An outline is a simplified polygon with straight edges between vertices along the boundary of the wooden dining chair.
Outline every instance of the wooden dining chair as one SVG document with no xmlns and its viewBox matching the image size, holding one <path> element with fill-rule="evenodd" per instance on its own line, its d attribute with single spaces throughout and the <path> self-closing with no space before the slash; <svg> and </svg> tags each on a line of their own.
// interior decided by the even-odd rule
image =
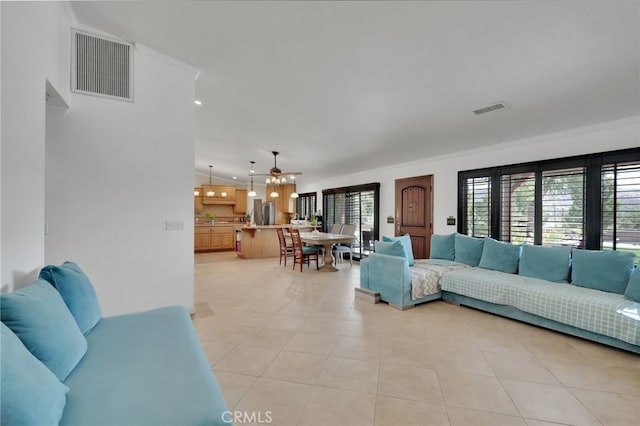
<svg viewBox="0 0 640 426">
<path fill-rule="evenodd" d="M 280 249 L 280 265 L 282 265 L 282 261 L 284 257 L 284 266 L 286 266 L 287 257 L 293 257 L 294 249 L 293 244 L 290 244 L 285 236 L 282 228 L 277 228 L 276 230 L 278 237 Z"/>
<path fill-rule="evenodd" d="M 304 246 L 301 240 L 300 235 L 298 229 L 292 228 L 290 232 L 293 245 L 293 256 L 294 260 L 293 269 L 295 270 L 296 263 L 300 263 L 300 271 L 302 272 L 303 268 L 303 264 L 306 261 L 307 266 L 310 267 L 310 260 L 315 259 L 316 264 L 316 268 L 319 269 L 319 248 L 312 246 Z"/>
</svg>

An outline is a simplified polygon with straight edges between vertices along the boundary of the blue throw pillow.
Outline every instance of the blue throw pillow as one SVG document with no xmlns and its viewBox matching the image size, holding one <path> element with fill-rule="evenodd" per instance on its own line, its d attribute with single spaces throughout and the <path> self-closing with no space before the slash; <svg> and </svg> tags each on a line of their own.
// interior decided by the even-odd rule
<svg viewBox="0 0 640 426">
<path fill-rule="evenodd" d="M 415 263 L 410 235 L 406 234 L 399 237 L 389 237 L 383 236 L 383 242 L 388 242 L 399 241 L 403 244 L 407 260 L 408 260 L 409 266 L 413 266 Z"/>
<path fill-rule="evenodd" d="M 74 317 L 82 333 L 86 336 L 101 319 L 101 312 L 96 293 L 94 288 L 88 277 L 76 263 L 66 261 L 60 266 L 47 265 L 40 272 L 40 278 L 44 279 L 56 288 L 62 297 L 66 305 Z"/>
<path fill-rule="evenodd" d="M 5 324 L 0 323 L 1 332 L 0 337 L 1 344 L 0 349 L 0 384 L 0 425 L 57 425 L 61 419 L 66 400 L 66 394 L 69 388 L 60 382 L 50 370 L 30 353 L 17 336 L 5 325 Z"/>
<path fill-rule="evenodd" d="M 1 321 L 7 325 L 20 339 L 30 352 L 47 366 L 60 380 L 64 380 L 86 353 L 87 343 L 70 312 L 59 294 L 47 281 L 39 279 L 35 283 L 14 292 L 0 294 L 0 313 Z"/>
<path fill-rule="evenodd" d="M 624 294 L 625 298 L 635 301 L 640 303 L 640 271 L 637 266 L 634 271 L 631 273 L 629 281 Z"/>
<path fill-rule="evenodd" d="M 489 269 L 514 274 L 518 271 L 521 246 L 498 241 L 488 237 L 484 239 L 483 249 L 479 265 L 480 268 Z"/>
<path fill-rule="evenodd" d="M 629 252 L 615 251 L 610 250 L 600 251 L 584 250 L 574 249 L 572 252 L 572 278 L 571 283 L 575 285 L 619 294 L 624 294 L 633 268 L 634 254 Z"/>
<path fill-rule="evenodd" d="M 475 238 L 456 233 L 455 236 L 455 254 L 454 261 L 472 266 L 478 266 L 482 255 L 484 243 L 484 239 Z"/>
<path fill-rule="evenodd" d="M 523 245 L 519 268 L 519 275 L 541 279 L 550 281 L 567 283 L 569 279 L 571 250 L 571 246 L 551 246 Z"/>
<path fill-rule="evenodd" d="M 407 258 L 405 249 L 403 244 L 399 241 L 388 242 L 384 241 L 375 241 L 375 252 L 380 254 L 384 254 L 394 256 L 402 257 L 406 259 Z"/>
<path fill-rule="evenodd" d="M 430 255 L 430 259 L 441 259 L 453 261 L 455 257 L 455 233 L 447 235 L 440 235 L 434 234 L 431 236 Z"/>
</svg>

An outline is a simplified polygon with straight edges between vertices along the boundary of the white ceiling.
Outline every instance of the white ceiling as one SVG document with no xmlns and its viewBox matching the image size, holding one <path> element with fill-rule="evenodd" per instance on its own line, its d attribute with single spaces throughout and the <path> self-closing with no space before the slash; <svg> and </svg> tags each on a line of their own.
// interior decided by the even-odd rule
<svg viewBox="0 0 640 426">
<path fill-rule="evenodd" d="M 256 172 L 266 172 L 273 164 L 271 150 L 281 151 L 277 165 L 284 170 L 303 171 L 303 180 L 330 174 L 345 174 L 447 153 L 640 115 L 640 3 L 636 1 L 555 1 L 313 2 L 224 2 L 184 1 L 71 2 L 80 23 L 145 45 L 201 69 L 196 86 L 197 97 L 205 104 L 197 109 L 195 171 L 208 175 L 208 164 L 213 164 L 216 176 L 246 178 L 250 160 L 256 160 Z M 478 117 L 471 111 L 500 101 L 506 102 L 510 108 Z"/>
</svg>

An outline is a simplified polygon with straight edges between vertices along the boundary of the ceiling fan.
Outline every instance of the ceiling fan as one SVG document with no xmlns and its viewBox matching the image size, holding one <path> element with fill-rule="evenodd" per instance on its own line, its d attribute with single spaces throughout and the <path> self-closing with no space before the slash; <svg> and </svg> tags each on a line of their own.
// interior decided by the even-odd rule
<svg viewBox="0 0 640 426">
<path fill-rule="evenodd" d="M 277 157 L 280 153 L 276 151 L 272 151 L 274 158 L 274 165 L 269 171 L 269 173 L 257 174 L 253 173 L 253 168 L 250 172 L 250 175 L 261 176 L 268 176 L 266 180 L 267 185 L 272 185 L 283 184 L 287 183 L 287 175 L 294 179 L 296 175 L 302 175 L 302 172 L 284 172 L 279 168 L 277 166 Z"/>
<path fill-rule="evenodd" d="M 249 174 L 251 178 L 251 189 L 250 194 L 254 195 L 256 194 L 253 188 L 253 176 L 267 176 L 266 181 L 267 188 L 271 185 L 273 185 L 273 191 L 268 195 L 272 198 L 276 198 L 280 196 L 276 189 L 276 186 L 282 184 L 287 184 L 287 175 L 294 180 L 296 175 L 302 175 L 302 172 L 284 172 L 279 168 L 277 166 L 277 157 L 280 153 L 276 151 L 272 151 L 274 158 L 274 166 L 269 171 L 269 173 L 264 173 L 256 174 L 253 168 L 254 161 L 251 161 L 251 169 Z M 294 181 L 293 191 L 290 196 L 292 198 L 298 198 L 298 194 L 296 190 L 295 182 Z"/>
</svg>

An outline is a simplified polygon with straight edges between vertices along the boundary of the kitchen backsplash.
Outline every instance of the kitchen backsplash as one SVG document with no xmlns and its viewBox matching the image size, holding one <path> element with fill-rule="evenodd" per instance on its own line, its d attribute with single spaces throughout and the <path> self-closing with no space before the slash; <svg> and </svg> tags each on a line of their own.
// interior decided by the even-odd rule
<svg viewBox="0 0 640 426">
<path fill-rule="evenodd" d="M 245 216 L 244 214 L 235 214 L 232 205 L 204 205 L 203 208 L 202 213 L 195 215 L 195 223 L 201 223 L 205 222 L 205 215 L 208 214 L 216 217 L 216 221 L 227 222 L 240 222 L 244 220 Z"/>
</svg>

